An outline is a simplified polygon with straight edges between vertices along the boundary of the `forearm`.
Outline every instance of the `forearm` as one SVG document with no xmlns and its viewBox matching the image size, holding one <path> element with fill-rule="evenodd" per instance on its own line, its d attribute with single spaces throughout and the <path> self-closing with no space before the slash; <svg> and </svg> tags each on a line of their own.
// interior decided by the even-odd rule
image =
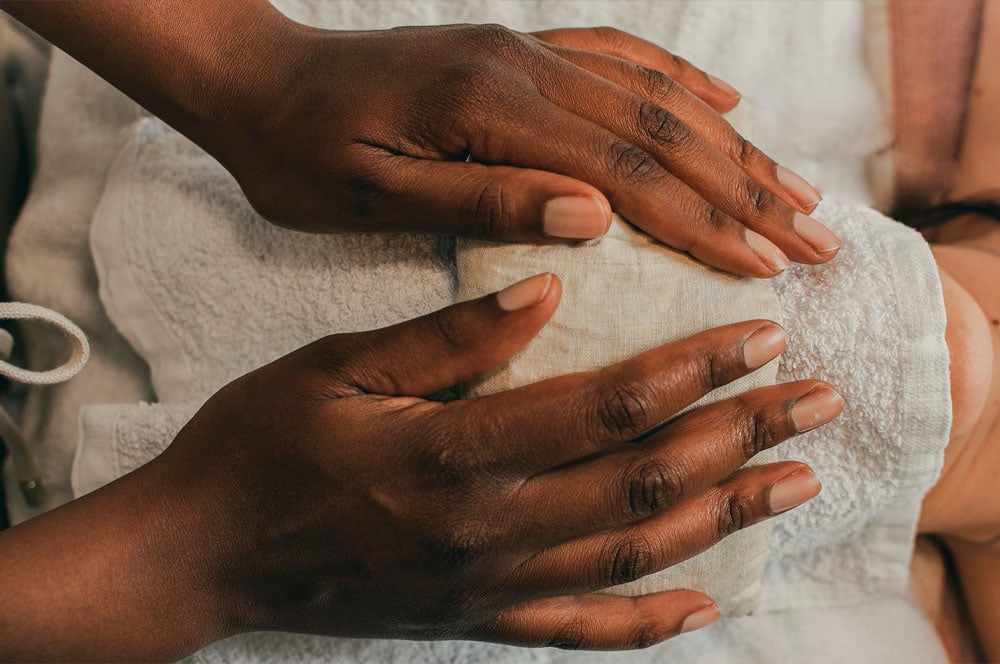
<svg viewBox="0 0 1000 664">
<path fill-rule="evenodd" d="M 289 36 L 301 27 L 285 18 L 265 0 L 214 0 L 210 3 L 187 0 L 160 0 L 151 3 L 138 0 L 83 0 L 52 2 L 25 0 L 0 0 L 1 7 L 193 140 L 212 151 L 214 137 L 245 122 L 252 108 L 259 108 L 260 95 L 273 93 L 280 85 L 286 68 L 277 58 L 287 56 Z"/>
<path fill-rule="evenodd" d="M 50 660 L 125 661 L 176 659 L 222 636 L 215 626 L 221 624 L 206 587 L 205 565 L 200 562 L 203 549 L 189 542 L 198 517 L 172 498 L 155 462 L 105 488 L 0 534 L 0 583 L 5 595 L 0 607 L 0 661 Z"/>
</svg>

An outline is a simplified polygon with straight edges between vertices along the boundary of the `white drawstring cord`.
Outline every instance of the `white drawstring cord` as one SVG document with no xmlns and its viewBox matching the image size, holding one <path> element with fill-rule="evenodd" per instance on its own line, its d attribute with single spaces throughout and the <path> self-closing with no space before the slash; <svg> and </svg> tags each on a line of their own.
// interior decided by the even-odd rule
<svg viewBox="0 0 1000 664">
<path fill-rule="evenodd" d="M 13 347 L 13 338 L 6 330 L 0 329 L 0 374 L 14 381 L 30 385 L 49 385 L 67 381 L 75 376 L 85 365 L 89 358 L 90 350 L 87 338 L 83 331 L 65 316 L 40 306 L 17 302 L 11 303 L 0 303 L 0 319 L 17 320 L 34 320 L 56 326 L 70 342 L 72 349 L 68 360 L 56 368 L 44 371 L 30 371 L 8 363 Z M 44 485 L 30 448 L 21 430 L 4 408 L 0 405 L 0 435 L 11 456 L 21 491 L 29 506 L 39 506 L 44 500 Z"/>
</svg>

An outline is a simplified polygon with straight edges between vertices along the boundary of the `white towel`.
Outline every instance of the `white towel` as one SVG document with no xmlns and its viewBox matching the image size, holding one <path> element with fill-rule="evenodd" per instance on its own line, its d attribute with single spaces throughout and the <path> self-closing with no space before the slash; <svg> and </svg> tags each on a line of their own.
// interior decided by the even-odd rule
<svg viewBox="0 0 1000 664">
<path fill-rule="evenodd" d="M 320 251 L 295 246 L 294 234 L 276 233 L 251 213 L 232 182 L 212 161 L 149 120 L 129 127 L 140 112 L 59 54 L 53 65 L 53 87 L 43 115 L 41 168 L 10 259 L 18 262 L 17 297 L 61 310 L 82 324 L 95 343 L 91 365 L 63 392 L 37 395 L 33 428 L 50 454 L 51 474 L 66 478 L 80 404 L 149 399 L 141 366 L 103 318 L 85 248 L 87 225 L 111 155 L 121 146 L 121 128 L 131 140 L 102 205 L 100 226 L 123 225 L 121 235 L 94 233 L 94 244 L 133 260 L 148 260 L 148 270 L 135 285 L 161 299 L 166 282 L 178 288 L 176 297 L 158 301 L 173 317 L 155 319 L 155 329 L 129 329 L 130 308 L 112 304 L 112 316 L 136 345 L 172 350 L 190 382 L 180 384 L 166 367 L 170 358 L 147 356 L 164 387 L 177 388 L 160 400 L 200 400 L 224 381 L 322 333 L 382 325 L 442 306 L 452 299 L 450 243 L 426 238 L 308 238 Z M 419 22 L 498 21 L 523 29 L 610 23 L 671 47 L 759 100 L 758 143 L 781 161 L 845 202 L 868 201 L 863 175 L 863 160 L 885 143 L 883 115 L 860 58 L 861 10 L 860 3 L 674 2 L 439 2 L 280 3 L 284 9 L 305 22 L 343 28 L 372 28 Z M 765 614 L 721 623 L 643 653 L 572 655 L 573 661 L 659 661 L 670 656 L 685 661 L 940 661 L 943 657 L 926 622 L 905 598 L 906 555 L 915 501 L 934 474 L 939 450 L 900 451 L 901 414 L 874 430 L 841 430 L 839 444 L 862 442 L 849 477 L 837 457 L 846 450 L 812 433 L 785 447 L 815 465 L 835 501 L 818 500 L 777 520 L 773 540 L 791 551 L 773 549 L 764 592 Z M 367 662 L 566 661 L 562 653 L 463 643 L 397 643 L 264 634 L 238 638 L 202 651 L 195 659 L 212 662 L 270 660 Z M 145 408 L 126 406 L 84 413 L 84 423 L 113 422 L 114 438 L 84 437 L 75 476 L 78 491 L 93 488 L 156 454 L 195 406 L 173 404 Z M 905 231 L 882 229 L 914 265 L 887 266 L 887 291 L 850 291 L 873 286 L 848 281 L 842 294 L 887 303 L 916 275 L 926 279 L 934 270 L 919 240 Z M 832 225 L 849 241 L 837 262 L 808 278 L 835 281 L 849 250 L 887 247 L 865 223 L 883 223 L 859 213 Z M 942 372 L 940 321 L 932 318 L 927 337 L 932 378 Z M 285 300 L 265 300 L 296 315 L 271 321 L 259 311 L 264 298 L 244 297 L 257 288 L 269 298 L 287 286 Z M 796 286 L 785 277 L 775 284 L 778 291 L 792 284 L 781 302 L 790 325 Z M 218 258 L 228 267 L 202 279 L 186 271 Z M 312 269 L 327 270 L 323 286 L 299 291 Z M 902 505 L 883 525 L 871 521 L 897 495 Z M 345 307 L 333 315 L 297 300 L 320 292 L 319 304 Z M 211 321 L 221 301 L 227 305 L 217 326 L 185 328 L 180 323 Z M 860 267 L 875 269 L 886 256 L 873 249 Z M 940 381 L 925 381 L 937 403 L 929 412 L 941 411 Z M 817 357 L 805 352 L 793 366 L 808 373 Z M 844 390 L 851 406 L 869 398 L 863 390 Z M 151 249 L 163 241 L 174 243 L 178 257 Z M 85 462 L 101 446 L 106 460 L 92 466 Z M 154 342 L 157 331 L 174 336 L 173 345 Z M 839 387 L 851 369 L 833 365 Z M 830 332 L 852 331 L 851 321 L 839 321 Z M 875 328 L 891 330 L 894 317 L 887 315 Z M 198 253 L 213 246 L 223 252 L 211 259 Z M 880 480 L 899 475 L 899 480 L 881 490 Z M 893 407 L 872 396 L 872 408 Z M 264 283 L 243 280 L 248 269 Z M 872 596 L 865 588 L 872 579 L 879 581 Z M 796 340 L 815 337 L 790 330 Z M 105 295 L 118 299 L 109 281 Z M 920 348 L 919 338 L 901 348 Z M 266 244 L 275 254 L 257 255 Z"/>
<path fill-rule="evenodd" d="M 849 624 L 869 635 L 843 645 L 841 662 L 883 651 L 892 635 L 870 630 L 908 629 L 925 645 L 935 640 L 906 598 L 909 558 L 921 497 L 939 473 L 950 417 L 947 347 L 944 342 L 943 302 L 932 256 L 918 234 L 869 210 L 825 204 L 818 216 L 844 239 L 843 259 L 818 267 L 797 266 L 773 283 L 791 343 L 779 366 L 779 380 L 821 376 L 839 387 L 848 404 L 841 419 L 777 448 L 779 456 L 807 460 L 824 482 L 825 491 L 807 505 L 775 519 L 769 563 L 763 582 L 762 614 L 726 621 L 708 631 L 716 641 L 702 641 L 702 651 L 686 644 L 710 636 L 694 634 L 656 649 L 662 655 L 704 661 L 742 661 L 760 645 L 743 644 L 734 634 L 747 634 L 747 625 L 776 634 L 791 622 L 806 624 L 838 614 L 844 621 L 835 628 L 816 622 L 814 635 Z M 316 337 L 328 331 L 315 309 L 324 310 L 323 298 L 308 302 L 293 296 L 261 309 L 257 290 L 281 280 L 287 293 L 310 293 L 309 281 L 328 289 L 334 268 L 314 261 L 313 272 L 297 271 L 281 274 L 240 271 L 241 279 L 222 282 L 164 268 L 176 258 L 165 252 L 135 251 L 141 262 L 104 270 L 112 260 L 128 259 L 129 247 L 171 246 L 176 253 L 192 229 L 156 223 L 158 215 L 141 212 L 150 200 L 163 200 L 172 179 L 157 177 L 139 183 L 131 178 L 149 173 L 131 159 L 115 165 L 111 182 L 121 173 L 131 180 L 122 190 L 111 186 L 94 225 L 94 245 L 107 294 L 119 297 L 130 288 L 128 319 L 119 322 L 128 337 L 131 324 L 149 339 L 162 335 L 175 344 L 160 360 L 187 352 L 177 343 L 217 299 L 228 298 L 226 309 L 239 306 L 250 319 L 217 320 L 217 354 L 256 352 L 248 362 L 263 362 L 270 349 L 252 348 L 255 335 L 238 333 L 241 326 L 252 330 L 272 316 L 296 322 L 285 334 Z M 159 453 L 196 407 L 196 404 L 86 408 L 76 477 L 78 490 L 85 491 L 135 467 Z M 363 648 L 372 661 L 429 661 L 444 654 L 443 645 L 357 643 L 303 638 L 300 646 L 314 657 L 350 662 L 355 648 Z M 522 661 L 522 651 L 464 644 L 470 660 Z M 296 257 L 315 241 L 281 230 L 284 239 L 274 253 Z M 879 600 L 887 607 L 879 621 L 858 624 L 859 606 Z M 206 661 L 221 661 L 249 646 L 240 640 L 211 648 Z M 251 245 L 229 245 L 228 259 L 260 260 Z M 784 637 L 768 651 L 798 658 L 802 653 L 784 649 L 800 637 Z M 191 192 L 178 190 L 171 206 L 182 210 Z M 198 242 L 206 254 L 223 258 L 219 245 Z M 931 648 L 920 661 L 940 661 L 940 652 Z M 293 642 L 283 635 L 273 645 L 281 652 Z M 188 257 L 188 268 L 210 261 Z M 728 302 L 705 303 L 725 311 Z M 189 169 L 192 177 L 205 176 L 199 169 Z M 154 378 L 158 375 L 158 361 L 151 361 Z M 249 643 L 270 643 L 252 635 Z M 109 301 L 111 316 L 121 312 Z M 224 223 L 234 231 L 239 220 Z"/>
<path fill-rule="evenodd" d="M 552 319 L 521 353 L 469 386 L 471 396 L 494 393 L 575 371 L 595 371 L 653 348 L 719 325 L 760 318 L 780 321 L 780 306 L 772 286 L 767 281 L 737 277 L 714 270 L 655 241 L 616 217 L 606 236 L 579 246 L 555 245 L 539 246 L 460 240 L 457 246 L 458 299 L 463 301 L 501 290 L 505 286 L 546 270 L 556 273 L 563 283 L 563 297 Z M 758 605 L 772 522 L 766 521 L 732 535 L 705 552 L 661 572 L 608 590 L 616 594 L 634 595 L 684 588 L 702 591 L 714 598 L 723 615 L 749 615 Z M 773 361 L 749 375 L 716 390 L 695 404 L 704 405 L 730 397 L 752 388 L 774 384 L 778 361 Z M 773 461 L 776 450 L 759 453 L 750 465 Z"/>
<path fill-rule="evenodd" d="M 274 228 L 255 218 L 220 166 L 155 121 L 145 120 L 113 169 L 93 227 L 94 252 L 108 314 L 150 363 L 154 385 L 166 402 L 202 401 L 225 382 L 323 334 L 383 325 L 451 302 L 453 266 L 434 238 L 317 238 Z M 851 605 L 905 595 L 914 526 L 922 496 L 938 474 L 949 425 L 948 363 L 941 292 L 933 259 L 920 235 L 869 210 L 824 203 L 817 215 L 845 240 L 840 258 L 822 267 L 796 266 L 773 282 L 791 342 L 778 371 L 781 379 L 823 377 L 837 385 L 849 403 L 842 419 L 778 448 L 779 454 L 809 461 L 827 489 L 808 505 L 776 519 L 763 590 L 764 610 Z M 169 429 L 144 423 L 146 417 L 164 417 L 157 407 L 145 412 L 113 410 L 115 438 L 99 422 L 101 413 L 87 409 L 75 480 L 78 491 L 86 491 L 152 457 L 170 441 Z M 418 283 L 426 292 L 420 303 L 388 293 L 403 283 Z M 335 314 L 350 310 L 339 299 L 359 296 L 361 301 L 347 324 Z M 159 436 L 138 435 L 135 427 L 159 431 Z M 709 659 L 740 655 L 711 650 Z M 331 652 L 342 652 L 343 645 L 330 640 Z M 183 419 L 172 410 L 169 415 L 178 426 Z M 108 451 L 109 440 L 123 447 Z M 342 261 L 350 255 L 350 273 Z M 173 223 L 160 223 L 168 213 Z M 724 312 L 727 302 L 714 302 Z"/>
</svg>

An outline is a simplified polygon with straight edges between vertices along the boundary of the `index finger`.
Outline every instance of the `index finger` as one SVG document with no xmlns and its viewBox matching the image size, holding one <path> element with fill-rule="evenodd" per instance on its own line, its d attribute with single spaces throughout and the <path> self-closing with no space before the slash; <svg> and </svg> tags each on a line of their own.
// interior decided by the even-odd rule
<svg viewBox="0 0 1000 664">
<path fill-rule="evenodd" d="M 459 435 L 476 443 L 488 456 L 500 456 L 511 471 L 535 474 L 637 438 L 654 429 L 712 390 L 735 380 L 766 364 L 786 349 L 785 330 L 771 321 L 755 320 L 723 326 L 651 350 L 602 370 L 561 376 L 497 394 L 449 404 L 440 414 L 468 423 Z"/>
</svg>

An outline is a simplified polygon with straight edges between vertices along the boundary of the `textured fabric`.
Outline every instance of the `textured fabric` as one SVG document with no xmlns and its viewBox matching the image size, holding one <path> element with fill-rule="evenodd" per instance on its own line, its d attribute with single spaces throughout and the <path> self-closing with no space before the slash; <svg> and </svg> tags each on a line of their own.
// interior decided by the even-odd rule
<svg viewBox="0 0 1000 664">
<path fill-rule="evenodd" d="M 61 312 L 76 323 L 90 339 L 91 357 L 87 367 L 72 381 L 58 385 L 29 388 L 19 422 L 41 470 L 47 500 L 37 508 L 25 504 L 9 460 L 4 466 L 7 503 L 13 524 L 72 499 L 69 476 L 77 440 L 80 408 L 87 403 L 151 401 L 152 395 L 145 366 L 111 325 L 97 297 L 97 278 L 90 255 L 88 237 L 91 219 L 102 191 L 107 170 L 126 136 L 121 130 L 140 115 L 139 107 L 113 88 L 59 51 L 53 53 L 39 127 L 38 166 L 31 190 L 9 240 L 6 269 L 8 292 L 12 299 L 28 302 Z M 65 352 L 65 341 L 60 331 L 44 326 L 21 340 L 25 366 L 45 367 Z"/>
<path fill-rule="evenodd" d="M 867 204 L 864 161 L 889 143 L 877 93 L 867 78 L 861 47 L 861 3 L 840 1 L 799 3 L 756 1 L 659 2 L 654 0 L 550 1 L 433 0 L 417 3 L 406 0 L 323 2 L 280 0 L 274 3 L 295 20 L 314 25 L 344 29 L 373 29 L 400 25 L 495 21 L 523 30 L 610 24 L 666 46 L 737 86 L 747 97 L 766 101 L 756 127 L 756 140 L 770 155 L 845 202 Z M 79 410 L 84 404 L 154 400 L 146 366 L 108 322 L 97 296 L 97 288 L 86 236 L 111 163 L 144 114 L 140 108 L 61 52 L 54 51 L 40 131 L 40 161 L 32 192 L 11 239 L 7 275 L 12 297 L 61 311 L 80 324 L 91 340 L 93 353 L 87 368 L 69 385 L 30 390 L 22 423 L 37 449 L 50 486 L 56 487 L 45 509 L 68 500 L 70 467 L 77 440 Z M 335 291 L 352 291 L 359 302 L 343 313 L 332 328 L 357 327 L 400 319 L 413 305 L 390 311 L 414 276 L 389 285 L 370 275 L 387 274 L 373 264 L 395 262 L 382 251 L 392 247 L 411 260 L 435 251 L 450 251 L 445 242 L 428 251 L 420 238 L 384 243 L 381 239 L 352 235 L 320 245 L 333 248 L 340 262 Z M 238 235 L 245 224 L 259 223 L 229 178 L 214 164 L 198 172 L 211 176 L 218 201 L 207 209 L 241 221 L 231 232 Z M 192 223 L 177 252 L 188 257 L 187 244 L 210 241 L 211 223 Z M 211 347 L 224 357 L 206 368 L 206 374 L 230 363 L 248 369 L 247 354 Z M 36 338 L 28 351 L 32 365 L 46 361 L 53 340 Z M 7 492 L 14 523 L 38 512 L 24 507 L 15 491 Z M 188 374 L 191 391 L 201 394 L 210 380 L 195 367 Z M 174 212 L 151 202 L 160 222 L 174 219 Z M 261 269 L 288 269 L 281 260 L 271 259 Z M 278 329 L 276 335 L 266 336 L 282 343 L 286 330 Z M 424 310 L 449 300 L 430 298 Z M 276 321 L 267 321 L 268 333 L 282 326 Z M 179 259 L 171 268 L 184 272 L 184 262 Z M 422 297 L 421 288 L 414 286 L 413 298 Z M 203 157 L 191 167 L 213 162 Z"/>
<path fill-rule="evenodd" d="M 30 423 L 41 431 L 48 472 L 65 480 L 81 405 L 152 399 L 142 364 L 104 318 L 86 248 L 86 232 L 112 158 L 122 155 L 94 233 L 94 249 L 115 247 L 140 270 L 131 289 L 147 289 L 156 302 L 135 311 L 117 304 L 112 316 L 135 344 L 157 350 L 146 358 L 161 368 L 175 361 L 191 390 L 158 397 L 167 404 L 146 407 L 127 405 L 85 411 L 77 487 L 83 492 L 155 456 L 196 406 L 176 402 L 202 399 L 215 386 L 321 334 L 386 324 L 442 306 L 453 298 L 450 243 L 429 238 L 307 237 L 273 229 L 254 216 L 236 186 L 217 164 L 153 120 L 138 122 L 139 109 L 60 54 L 42 121 L 42 160 L 31 207 L 21 219 L 10 259 L 18 262 L 18 298 L 57 308 L 77 320 L 93 340 L 94 356 L 80 376 L 62 390 L 33 392 Z M 887 425 L 861 446 L 850 428 L 830 442 L 818 432 L 795 441 L 798 459 L 822 461 L 825 490 L 818 501 L 776 519 L 763 593 L 764 613 L 729 620 L 640 654 L 569 654 L 464 643 L 405 643 L 263 634 L 242 637 L 208 648 L 193 659 L 200 661 L 468 662 L 839 661 L 941 661 L 932 632 L 895 581 L 905 575 L 905 510 L 887 512 L 893 543 L 886 548 L 866 519 L 882 525 L 883 507 L 899 497 L 909 510 L 934 466 L 918 459 L 918 481 L 892 479 L 911 475 L 896 425 Z M 870 201 L 863 175 L 865 158 L 887 145 L 884 117 L 861 58 L 861 4 L 849 2 L 456 2 L 280 2 L 282 9 L 303 22 L 347 29 L 465 21 L 498 21 L 523 30 L 573 25 L 613 24 L 664 45 L 728 80 L 759 103 L 756 143 L 781 162 L 816 183 L 828 197 L 859 205 Z M 916 274 L 904 273 L 873 252 L 859 268 L 889 272 L 886 282 L 855 282 L 829 314 L 857 317 L 851 298 L 878 306 L 934 272 L 925 249 L 914 236 L 890 249 L 914 257 Z M 811 564 L 828 592 L 778 593 L 789 578 L 809 578 Z M 844 248 L 883 245 L 857 223 Z M 847 251 L 808 278 L 836 282 Z M 858 445 L 852 465 L 836 470 L 837 445 Z M 858 332 L 854 324 L 837 317 L 818 327 L 831 333 Z M 805 537 L 810 550 L 779 557 L 775 547 Z M 853 388 L 850 397 L 892 407 L 884 397 Z M 853 352 L 853 336 L 825 341 L 846 356 Z M 320 287 L 302 290 L 317 271 L 327 276 Z M 212 320 L 217 311 L 223 314 L 208 327 L 184 328 L 189 321 Z M 837 551 L 845 552 L 842 578 L 836 578 Z M 880 577 L 876 594 L 866 594 L 865 583 Z M 846 537 L 857 537 L 859 549 L 842 548 Z M 164 386 L 178 377 L 163 369 Z M 104 462 L 82 463 L 99 451 Z M 126 297 L 109 285 L 106 296 Z M 796 604 L 794 612 L 773 608 Z"/>
<path fill-rule="evenodd" d="M 904 661 L 916 641 L 924 644 L 920 661 L 942 661 L 931 630 L 907 599 L 908 564 L 920 501 L 940 470 L 950 417 L 948 363 L 943 302 L 935 264 L 920 235 L 867 209 L 823 203 L 816 214 L 845 241 L 840 257 L 823 266 L 795 266 L 772 282 L 749 282 L 774 289 L 790 348 L 779 361 L 778 380 L 823 377 L 836 385 L 848 401 L 844 414 L 832 423 L 776 447 L 777 457 L 806 460 L 825 484 L 823 492 L 808 504 L 774 519 L 760 609 L 753 617 L 724 620 L 720 626 L 676 640 L 627 661 L 656 661 L 656 657 L 679 657 L 685 661 L 794 661 L 814 655 L 832 661 L 829 650 L 786 650 L 785 647 L 816 648 L 850 624 L 857 633 L 853 642 L 841 644 L 838 661 L 870 661 L 895 640 L 899 656 L 886 661 Z M 197 402 L 147 406 L 102 406 L 85 409 L 76 488 L 83 493 L 134 469 L 160 452 L 197 408 Z M 349 662 L 362 651 L 361 661 L 409 662 L 414 661 L 559 661 L 559 655 L 470 644 L 454 646 L 326 640 L 317 638 L 257 635 L 218 645 L 198 657 L 206 661 L 225 661 L 254 644 L 269 653 L 294 652 L 295 638 L 301 638 L 302 659 Z M 755 300 L 722 288 L 703 291 L 712 295 L 693 317 L 735 311 L 734 319 L 771 315 L 767 296 L 756 295 L 761 311 L 740 311 L 733 303 Z M 294 299 L 286 308 L 304 308 L 291 319 L 309 324 L 303 309 L 326 307 L 322 300 L 308 303 Z M 859 608 L 878 600 L 890 608 L 859 623 Z M 734 635 L 753 633 L 748 627 L 771 638 L 762 658 L 759 640 L 742 641 Z M 523 275 L 550 268 L 561 274 L 565 265 L 546 260 L 546 265 L 525 265 Z M 786 631 L 792 627 L 811 630 L 813 641 Z M 592 282 L 595 288 L 614 288 L 613 277 Z M 288 292 L 303 290 L 298 276 L 290 276 Z M 575 289 L 567 285 L 564 304 L 572 308 Z M 316 283 L 327 283 L 329 276 L 317 265 Z M 177 293 L 174 306 L 189 302 L 190 293 Z M 592 272 L 600 278 L 614 270 L 606 266 Z M 154 294 L 162 307 L 167 286 Z M 710 270 L 691 265 L 692 275 Z M 614 234 L 630 237 L 621 226 Z M 675 298 L 680 311 L 688 305 Z M 105 228 L 100 218 L 94 232 Z"/>
<path fill-rule="evenodd" d="M 88 361 L 90 350 L 86 335 L 73 323 L 59 313 L 34 305 L 16 302 L 2 302 L 0 306 L 0 320 L 33 321 L 48 324 L 63 334 L 65 345 L 69 347 L 68 357 L 61 365 L 42 371 L 32 371 L 7 362 L 13 350 L 13 338 L 7 330 L 0 329 L 0 374 L 12 381 L 29 385 L 52 385 L 70 380 L 82 370 Z M 8 451 L 23 496 L 29 505 L 37 506 L 43 502 L 45 493 L 42 475 L 31 448 L 20 427 L 4 407 L 0 404 L 0 436 Z"/>
<path fill-rule="evenodd" d="M 844 242 L 836 260 L 821 266 L 795 265 L 774 280 L 791 349 L 781 358 L 778 381 L 815 377 L 827 380 L 839 389 L 847 402 L 843 414 L 830 424 L 778 446 L 778 457 L 808 461 L 824 484 L 822 495 L 778 520 L 773 532 L 762 609 L 785 609 L 808 605 L 859 603 L 876 594 L 905 594 L 915 530 L 923 495 L 939 476 L 951 423 L 949 356 L 944 336 L 946 322 L 939 276 L 931 251 L 918 233 L 871 210 L 824 202 L 814 215 L 833 229 Z"/>
<path fill-rule="evenodd" d="M 0 362 L 0 374 L 14 381 L 30 385 L 51 385 L 69 380 L 81 371 L 89 359 L 90 349 L 87 337 L 80 328 L 63 315 L 40 306 L 17 302 L 1 302 L 0 307 L 0 320 L 34 321 L 51 325 L 64 337 L 64 346 L 68 346 L 70 350 L 69 356 L 61 365 L 42 371 L 34 371 L 13 365 L 6 361 L 10 351 L 4 353 Z M 9 334 L 3 329 L 4 338 L 3 343 L 4 347 L 13 344 Z"/>
<path fill-rule="evenodd" d="M 553 271 L 563 282 L 563 298 L 555 315 L 528 347 L 507 363 L 471 386 L 470 395 L 491 394 L 570 372 L 597 370 L 652 348 L 719 325 L 757 318 L 780 321 L 780 308 L 772 287 L 765 281 L 734 277 L 701 265 L 689 257 L 660 245 L 616 217 L 608 236 L 581 246 L 538 246 L 459 240 L 456 254 L 460 301 L 479 297 L 540 272 Z M 715 599 L 724 615 L 750 614 L 759 602 L 761 578 L 767 558 L 767 539 L 772 523 L 768 521 L 739 532 L 701 554 L 661 572 L 613 589 L 613 593 L 634 595 L 679 588 L 699 589 Z M 710 403 L 774 382 L 778 362 L 773 361 L 757 371 L 704 397 L 697 405 Z M 758 464 L 772 460 L 776 451 L 768 449 L 753 461 Z"/>
</svg>

